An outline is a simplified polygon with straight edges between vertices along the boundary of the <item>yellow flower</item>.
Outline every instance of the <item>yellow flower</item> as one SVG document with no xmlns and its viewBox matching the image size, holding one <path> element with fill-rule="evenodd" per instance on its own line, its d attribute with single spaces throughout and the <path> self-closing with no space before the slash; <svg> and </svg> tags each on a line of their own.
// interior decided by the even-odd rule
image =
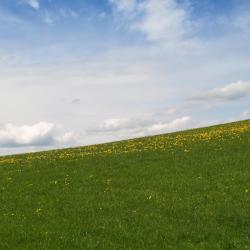
<svg viewBox="0 0 250 250">
<path fill-rule="evenodd" d="M 41 215 L 42 209 L 43 208 L 38 208 L 34 211 L 38 214 L 36 215 Z"/>
</svg>

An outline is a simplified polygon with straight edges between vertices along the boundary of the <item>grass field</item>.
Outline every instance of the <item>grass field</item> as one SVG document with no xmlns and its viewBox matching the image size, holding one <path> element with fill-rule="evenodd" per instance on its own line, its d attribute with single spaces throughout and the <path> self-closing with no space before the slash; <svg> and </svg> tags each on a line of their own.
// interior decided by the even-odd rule
<svg viewBox="0 0 250 250">
<path fill-rule="evenodd" d="M 0 157 L 0 249 L 111 249 L 240 249 L 250 249 L 250 120 L 240 122 L 169 134 L 94 146 L 4 157 Z"/>
</svg>

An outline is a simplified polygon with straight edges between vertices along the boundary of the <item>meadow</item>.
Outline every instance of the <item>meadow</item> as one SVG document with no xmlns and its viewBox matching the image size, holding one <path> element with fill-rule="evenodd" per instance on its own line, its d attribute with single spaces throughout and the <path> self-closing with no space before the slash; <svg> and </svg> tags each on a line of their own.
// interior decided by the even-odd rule
<svg viewBox="0 0 250 250">
<path fill-rule="evenodd" d="M 6 250 L 11 249 L 120 249 L 124 250 L 135 249 L 240 249 L 250 249 L 250 120 L 137 139 L 91 146 L 19 155 L 0 157 L 0 249 Z"/>
</svg>

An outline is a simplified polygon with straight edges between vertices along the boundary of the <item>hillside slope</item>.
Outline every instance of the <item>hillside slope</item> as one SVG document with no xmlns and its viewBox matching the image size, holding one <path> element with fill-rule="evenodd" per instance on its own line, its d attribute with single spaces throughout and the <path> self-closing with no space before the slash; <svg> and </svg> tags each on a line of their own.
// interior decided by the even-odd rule
<svg viewBox="0 0 250 250">
<path fill-rule="evenodd" d="M 250 249 L 250 120 L 240 122 L 181 132 L 95 146 L 5 157 L 0 157 L 0 249 L 131 249 Z"/>
</svg>

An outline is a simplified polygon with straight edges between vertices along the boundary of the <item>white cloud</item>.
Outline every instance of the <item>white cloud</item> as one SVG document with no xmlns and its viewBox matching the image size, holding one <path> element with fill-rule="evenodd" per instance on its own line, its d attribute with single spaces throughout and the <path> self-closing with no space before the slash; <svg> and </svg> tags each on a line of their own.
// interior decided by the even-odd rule
<svg viewBox="0 0 250 250">
<path fill-rule="evenodd" d="M 37 10 L 41 7 L 40 6 L 39 0 L 25 0 L 26 5 L 27 4 L 34 9 Z"/>
<path fill-rule="evenodd" d="M 194 28 L 189 18 L 187 9 L 184 7 L 179 5 L 176 0 L 149 0 L 139 1 L 113 0 L 109 0 L 117 7 L 118 11 L 124 11 L 127 15 L 132 30 L 138 31 L 146 36 L 147 40 L 160 43 L 164 45 L 171 46 L 175 46 L 183 43 L 187 43 L 188 37 L 190 33 Z M 130 13 L 133 12 L 133 15 Z"/>
<path fill-rule="evenodd" d="M 139 119 L 119 118 L 112 118 L 114 119 L 109 119 L 104 121 L 103 123 L 96 127 L 89 129 L 88 132 L 93 133 L 111 133 L 118 132 L 126 130 L 127 131 L 133 132 L 137 132 L 146 127 L 150 125 L 151 121 L 143 120 Z"/>
<path fill-rule="evenodd" d="M 153 132 L 165 132 L 176 131 L 186 129 L 190 127 L 190 126 L 195 124 L 193 122 L 191 118 L 192 117 L 186 116 L 184 117 L 178 118 L 170 122 L 164 123 L 158 123 L 151 125 L 148 129 Z"/>
<path fill-rule="evenodd" d="M 237 100 L 247 96 L 249 94 L 250 86 L 250 82 L 238 81 L 225 86 L 220 88 L 217 88 L 198 94 L 191 99 L 198 100 L 213 100 L 228 101 Z"/>
<path fill-rule="evenodd" d="M 0 147 L 11 147 L 34 146 L 46 146 L 63 145 L 72 144 L 76 139 L 76 135 L 71 132 L 65 133 L 61 133 L 58 128 L 58 127 L 51 123 L 44 122 L 40 122 L 33 125 L 29 125 L 17 126 L 9 123 L 0 126 Z"/>
<path fill-rule="evenodd" d="M 88 134 L 110 134 L 118 136 L 120 138 L 130 138 L 139 136 L 143 136 L 169 132 L 187 129 L 196 125 L 190 117 L 186 116 L 184 117 L 178 118 L 168 122 L 159 122 L 152 120 L 132 119 L 126 118 L 122 118 L 108 119 L 98 126 L 94 128 L 88 129 Z"/>
<path fill-rule="evenodd" d="M 79 144 L 79 135 L 78 135 L 73 132 L 67 132 L 65 133 L 60 135 L 55 138 L 56 143 L 59 145 L 67 145 L 65 146 L 76 145 L 78 142 Z"/>
<path fill-rule="evenodd" d="M 143 20 L 139 21 L 134 24 L 134 28 L 140 31 L 145 34 L 148 40 L 153 41 L 161 41 L 169 43 L 177 42 L 183 39 L 189 30 L 189 26 L 190 24 L 188 20 L 186 11 L 178 6 L 174 0 L 150 0 L 141 5 L 141 10 L 145 13 Z"/>
</svg>

